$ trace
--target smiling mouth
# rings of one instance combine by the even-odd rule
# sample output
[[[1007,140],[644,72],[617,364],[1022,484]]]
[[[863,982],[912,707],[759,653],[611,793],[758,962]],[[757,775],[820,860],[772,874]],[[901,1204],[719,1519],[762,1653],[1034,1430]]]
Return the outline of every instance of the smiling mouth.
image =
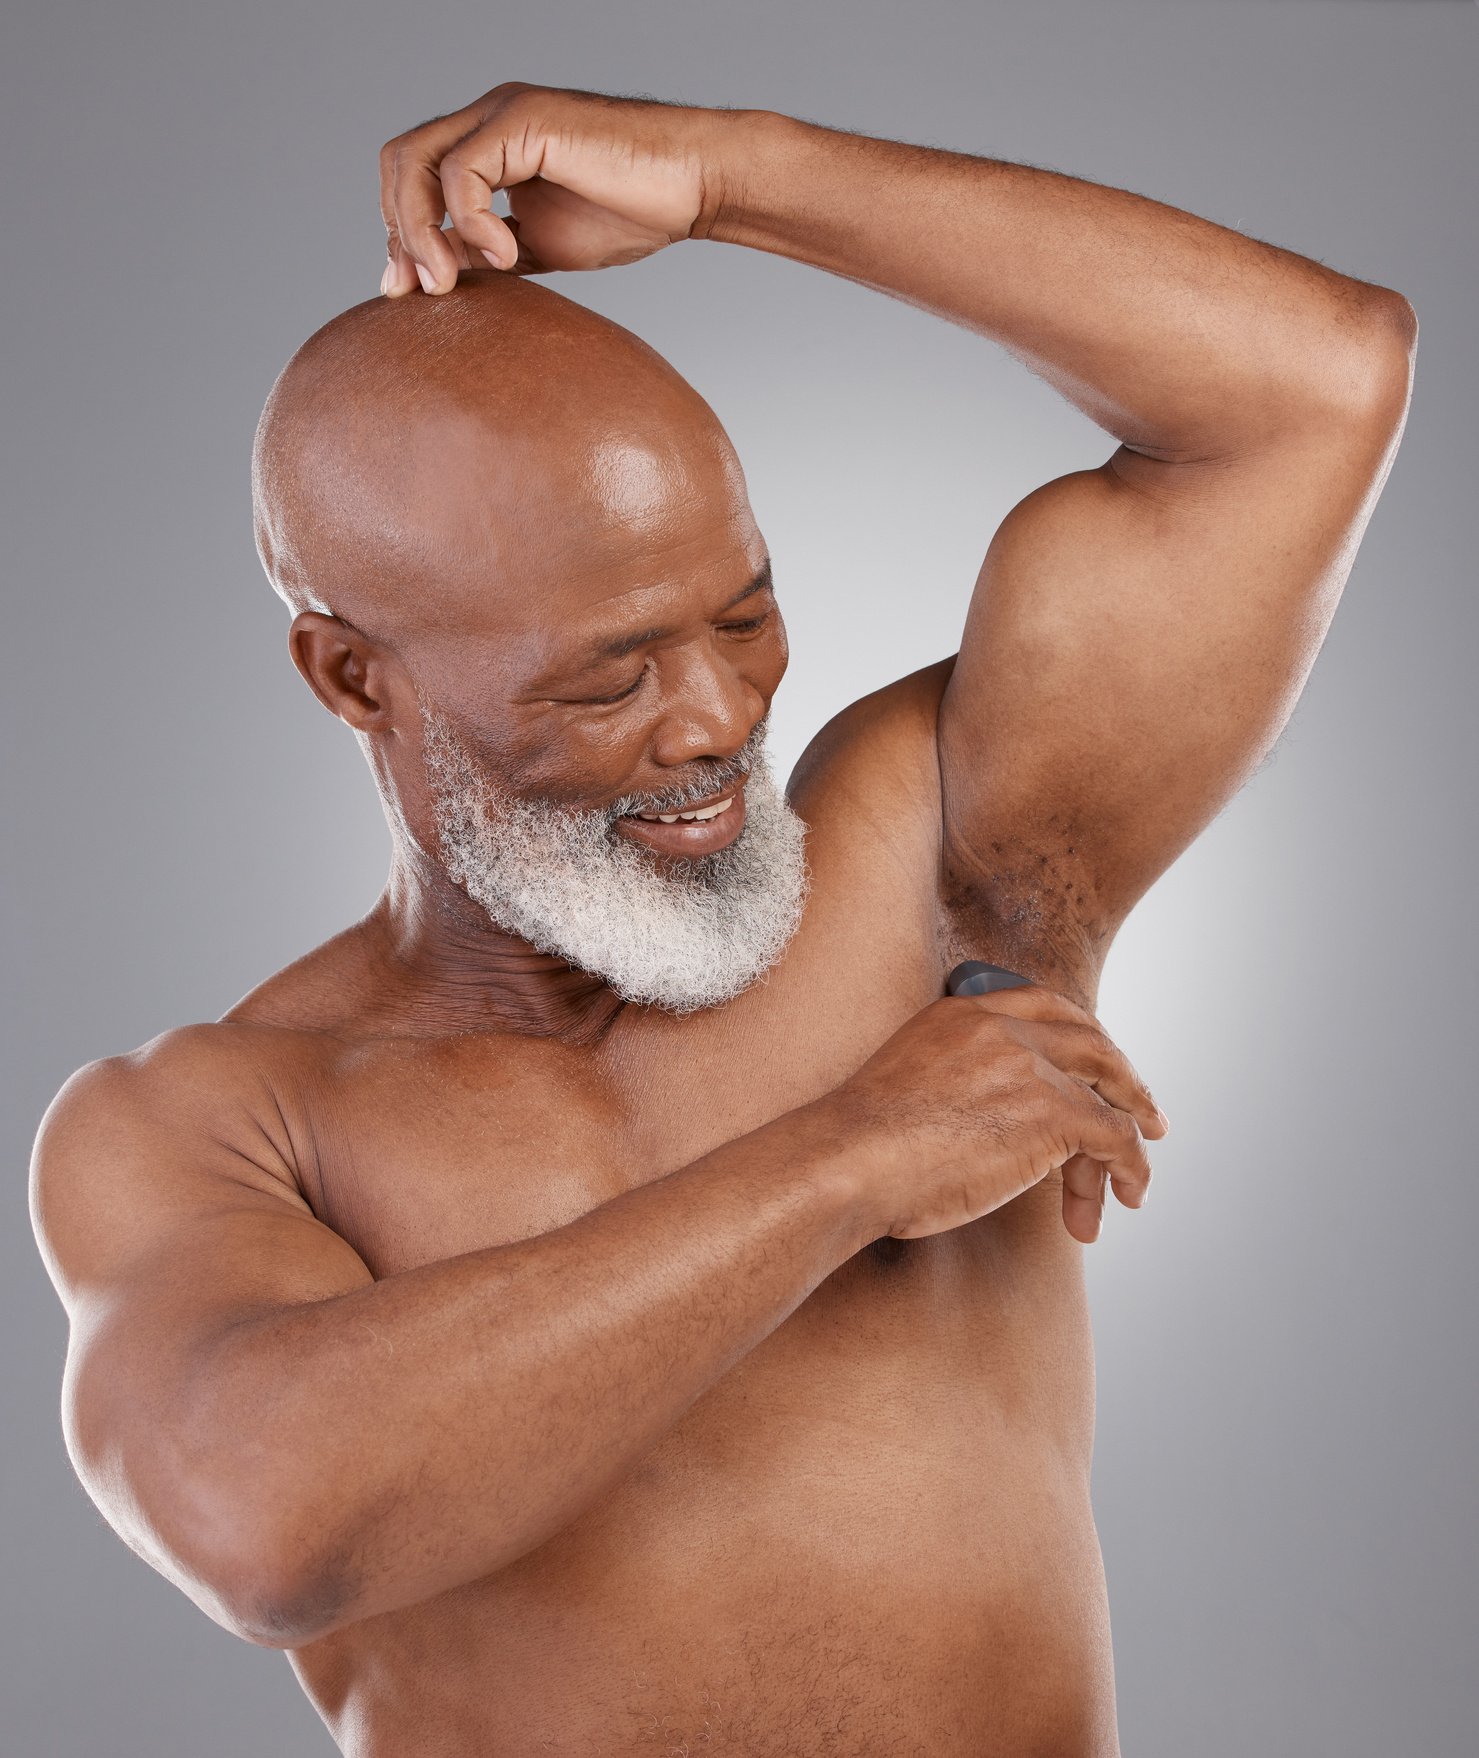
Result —
[[[625,815],[647,822],[670,824],[681,822],[705,822],[713,820],[728,811],[734,805],[735,795],[731,794],[715,803],[674,813],[651,813],[639,812]]]
[[[644,844],[657,853],[693,857],[715,852],[737,840],[746,823],[746,803],[742,783],[718,798],[674,812],[637,812],[624,814],[615,821],[618,834]]]

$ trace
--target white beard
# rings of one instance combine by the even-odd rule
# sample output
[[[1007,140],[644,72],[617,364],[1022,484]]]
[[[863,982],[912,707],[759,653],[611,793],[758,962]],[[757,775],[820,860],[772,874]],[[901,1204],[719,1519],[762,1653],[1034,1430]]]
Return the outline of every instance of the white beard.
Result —
[[[693,788],[680,807],[663,801],[662,810],[684,809],[748,772],[744,793],[747,820],[738,838],[725,848],[662,868],[657,855],[613,829],[623,812],[655,809],[648,797],[628,796],[602,809],[583,811],[514,795],[484,774],[467,742],[423,700],[424,755],[442,861],[447,875],[503,930],[602,979],[622,999],[683,1014],[721,1004],[740,994],[777,961],[800,925],[811,882],[805,851],[806,827],[774,780],[765,748],[769,717],[757,726],[731,763]]]

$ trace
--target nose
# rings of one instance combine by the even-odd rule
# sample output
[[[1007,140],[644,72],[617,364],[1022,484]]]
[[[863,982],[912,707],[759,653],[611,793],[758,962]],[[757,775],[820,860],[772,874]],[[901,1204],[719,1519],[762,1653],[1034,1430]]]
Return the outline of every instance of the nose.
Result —
[[[652,759],[664,768],[675,768],[701,757],[733,758],[768,709],[766,699],[738,667],[710,657],[696,657],[673,682],[672,690],[652,735]]]

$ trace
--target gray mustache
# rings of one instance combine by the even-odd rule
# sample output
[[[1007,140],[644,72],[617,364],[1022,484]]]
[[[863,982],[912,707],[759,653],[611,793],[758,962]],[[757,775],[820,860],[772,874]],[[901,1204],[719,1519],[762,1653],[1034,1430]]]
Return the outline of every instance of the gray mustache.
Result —
[[[681,796],[674,796],[658,801],[633,795],[620,799],[607,809],[607,816],[613,821],[618,817],[637,812],[654,813],[672,813],[687,810],[693,805],[745,780],[752,772],[768,731],[769,718],[768,714],[752,731],[732,764],[723,769],[713,771],[690,784]]]

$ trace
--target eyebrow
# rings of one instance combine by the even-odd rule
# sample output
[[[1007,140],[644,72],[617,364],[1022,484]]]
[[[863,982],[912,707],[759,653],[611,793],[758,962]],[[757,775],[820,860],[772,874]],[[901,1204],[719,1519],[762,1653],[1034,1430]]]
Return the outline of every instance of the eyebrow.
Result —
[[[613,658],[623,657],[648,642],[668,638],[678,631],[670,627],[655,626],[611,638],[588,649],[583,659],[577,663],[585,670]],[[768,556],[754,578],[734,597],[721,608],[726,612],[735,608],[757,592],[773,588],[772,565]]]

